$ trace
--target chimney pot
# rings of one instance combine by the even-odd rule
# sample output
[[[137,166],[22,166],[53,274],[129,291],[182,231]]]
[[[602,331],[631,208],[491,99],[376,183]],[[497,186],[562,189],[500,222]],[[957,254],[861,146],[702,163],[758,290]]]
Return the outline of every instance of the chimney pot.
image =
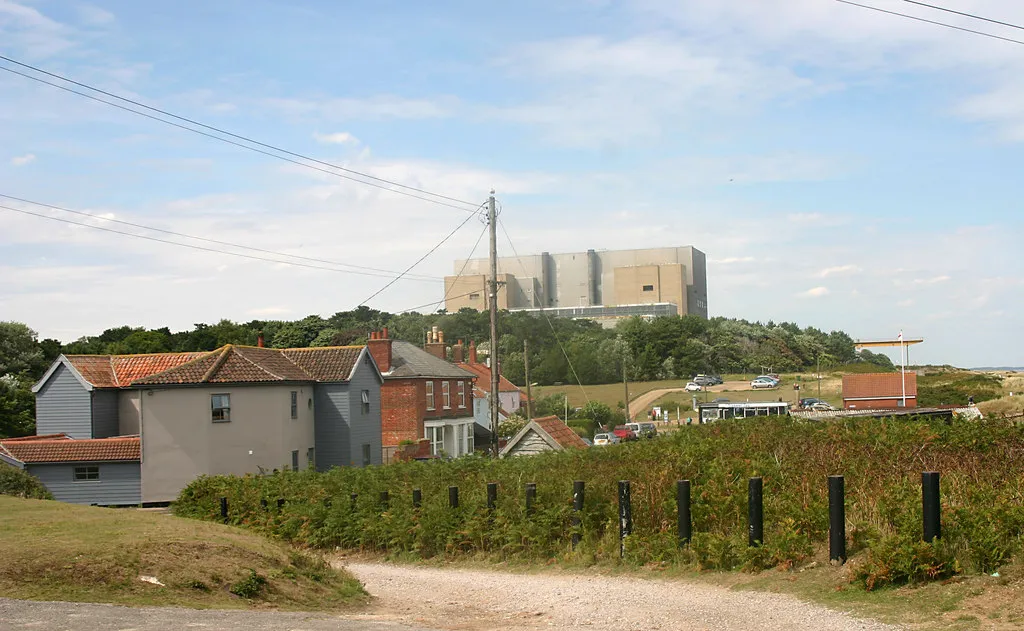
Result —
[[[382,339],[389,339],[388,328],[383,326],[382,331]]]
[[[258,331],[257,343],[257,347],[263,348],[265,345],[264,333],[261,330],[259,333]]]

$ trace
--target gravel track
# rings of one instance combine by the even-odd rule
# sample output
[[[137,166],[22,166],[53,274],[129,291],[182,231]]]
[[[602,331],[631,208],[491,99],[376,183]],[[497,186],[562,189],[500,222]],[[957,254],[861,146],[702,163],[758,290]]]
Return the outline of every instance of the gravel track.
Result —
[[[542,629],[557,631],[585,628],[592,631],[705,630],[730,629],[768,630],[795,629],[879,631],[899,628],[859,618],[783,595],[758,592],[736,592],[721,587],[681,581],[662,581],[627,577],[539,574],[522,575],[480,570],[426,568],[359,562],[338,562],[361,580],[376,598],[369,617],[455,630]]]

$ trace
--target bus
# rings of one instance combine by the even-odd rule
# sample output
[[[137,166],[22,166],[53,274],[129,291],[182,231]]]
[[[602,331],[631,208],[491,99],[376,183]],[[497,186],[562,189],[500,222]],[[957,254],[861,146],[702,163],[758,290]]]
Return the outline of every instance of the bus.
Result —
[[[789,415],[790,404],[785,402],[721,402],[719,403],[702,403],[698,404],[700,423],[706,423],[724,419],[754,417],[752,416]]]

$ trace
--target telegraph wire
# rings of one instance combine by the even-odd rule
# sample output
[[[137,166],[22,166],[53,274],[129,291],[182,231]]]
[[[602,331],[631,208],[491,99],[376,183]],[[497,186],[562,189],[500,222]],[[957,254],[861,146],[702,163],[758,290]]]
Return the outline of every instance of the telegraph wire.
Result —
[[[0,55],[0,59],[30,69],[143,108],[263,147],[282,153],[375,181],[369,181],[320,167],[226,138],[121,105],[72,88],[1,65],[1,70],[81,96],[149,119],[251,151],[348,180],[465,212],[477,212],[463,206],[458,206],[444,199],[467,205],[472,203],[353,170],[264,143],[155,108],[142,104],[138,102],[73,80]]]
[[[909,19],[974,34],[983,36],[1015,44],[1024,45],[1024,41],[997,35],[933,20],[923,18],[911,15],[851,1],[852,0],[834,0],[838,2],[849,5]]]
[[[558,334],[544,308],[542,299],[541,304],[540,311],[546,320],[561,351],[566,360],[569,367],[582,392],[587,403],[591,403],[589,397],[572,363]],[[528,277],[529,273],[517,252],[509,234],[504,225],[499,218],[498,225],[500,226],[513,253],[524,273],[524,277]]]
[[[235,252],[231,252],[144,235],[123,231],[62,218],[4,205],[0,205],[0,209],[32,216],[58,222],[79,226],[110,233],[202,251],[248,259],[319,270],[376,277],[393,278],[392,283],[398,280],[401,276],[394,278],[390,275],[364,271],[347,270],[304,263],[275,259]],[[410,278],[410,280],[424,281],[424,279]]]
[[[1024,26],[993,19],[978,15],[951,9],[914,0],[904,0],[904,2],[954,14],[979,20],[1020,30],[1024,30]]]
[[[75,210],[0,193],[0,197],[16,201],[99,220],[190,239],[278,256],[288,257],[308,261],[383,273],[389,275],[388,277],[397,276],[400,272],[384,269],[357,265],[276,251],[224,241],[191,235],[170,230],[145,225]],[[409,276],[419,279],[436,281],[444,278],[419,274],[411,274]]]
[[[472,258],[484,235],[489,230],[486,224],[475,242],[467,259],[465,259],[462,267],[456,276],[450,288],[446,286],[444,294],[440,301],[429,303],[398,312],[401,313],[416,310],[420,308],[435,305],[439,305],[443,303],[449,298],[448,293],[455,285],[464,272],[469,262]],[[453,299],[465,297],[477,292],[471,291],[461,295],[450,297]]]
[[[362,301],[357,306],[362,306],[387,289],[403,277],[420,263],[428,257],[446,242],[467,223],[476,216],[478,216],[476,210],[469,215],[461,222],[457,226],[426,253],[411,265],[397,277],[394,278],[378,290]],[[482,204],[476,208],[478,210],[484,205]]]

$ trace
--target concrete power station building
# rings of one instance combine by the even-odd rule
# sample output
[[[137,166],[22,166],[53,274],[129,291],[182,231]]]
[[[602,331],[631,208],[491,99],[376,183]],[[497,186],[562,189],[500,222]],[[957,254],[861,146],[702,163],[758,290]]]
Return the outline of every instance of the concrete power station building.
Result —
[[[512,311],[544,310],[554,316],[595,319],[613,324],[616,319],[630,316],[695,315],[707,318],[706,258],[704,253],[690,246],[681,247],[563,253],[498,258],[498,307]],[[456,260],[454,267],[455,275],[445,277],[446,310],[454,312],[467,307],[482,311],[487,309],[486,284],[490,266],[487,259]]]

